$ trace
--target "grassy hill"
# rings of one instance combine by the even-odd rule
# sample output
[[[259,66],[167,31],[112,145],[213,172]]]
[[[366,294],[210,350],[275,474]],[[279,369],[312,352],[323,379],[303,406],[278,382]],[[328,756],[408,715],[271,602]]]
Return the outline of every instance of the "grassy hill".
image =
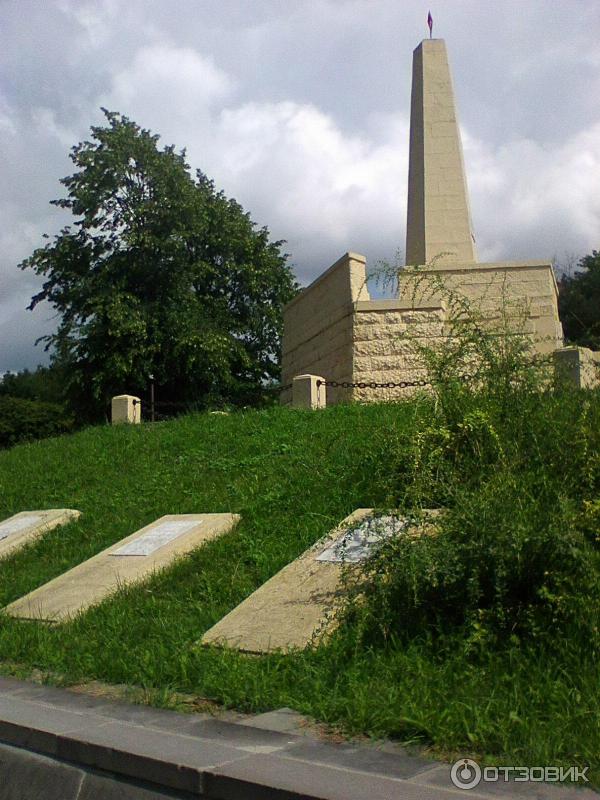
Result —
[[[35,668],[74,683],[91,679],[190,693],[245,710],[262,710],[286,705],[355,732],[422,742],[439,753],[472,752],[501,764],[590,764],[597,781],[600,739],[597,653],[577,626],[552,638],[550,621],[542,631],[493,637],[485,627],[455,616],[420,616],[408,610],[421,627],[403,636],[405,606],[387,605],[386,629],[374,629],[372,619],[354,610],[342,632],[325,648],[286,656],[254,657],[196,646],[203,632],[356,507],[416,503],[451,506],[449,533],[458,553],[466,535],[505,542],[518,527],[526,541],[591,509],[580,528],[593,524],[593,502],[600,478],[597,448],[600,396],[572,394],[567,397],[537,396],[511,420],[483,405],[473,406],[453,428],[429,399],[385,405],[335,407],[318,413],[282,409],[188,416],[169,422],[133,427],[98,427],[0,452],[0,519],[22,510],[51,507],[79,508],[82,518],[0,562],[0,606],[8,603],[166,513],[237,512],[243,517],[238,528],[138,587],[126,589],[67,624],[51,627],[0,617],[0,671],[26,674]],[[388,602],[374,584],[372,610]],[[580,470],[591,470],[580,490],[575,476]],[[455,585],[442,575],[449,594],[458,603]],[[435,590],[429,608],[438,608],[440,592]],[[470,458],[455,458],[452,442]],[[404,561],[391,577],[404,575]],[[587,615],[596,614],[586,595]]]

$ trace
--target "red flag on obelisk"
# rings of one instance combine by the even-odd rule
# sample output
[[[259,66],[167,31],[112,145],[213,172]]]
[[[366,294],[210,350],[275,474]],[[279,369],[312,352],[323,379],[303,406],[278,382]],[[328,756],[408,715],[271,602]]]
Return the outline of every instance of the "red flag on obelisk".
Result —
[[[430,31],[430,40],[432,37],[433,19],[430,10],[428,13],[427,23]]]

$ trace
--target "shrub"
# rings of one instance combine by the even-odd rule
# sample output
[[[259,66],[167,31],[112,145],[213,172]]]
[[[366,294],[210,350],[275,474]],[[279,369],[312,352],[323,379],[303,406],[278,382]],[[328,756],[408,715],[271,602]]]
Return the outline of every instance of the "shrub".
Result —
[[[590,650],[600,650],[600,554],[599,549],[600,499],[600,393],[552,387],[545,362],[533,359],[525,336],[506,323],[509,315],[503,312],[501,328],[483,328],[478,310],[452,296],[448,303],[452,336],[434,349],[419,348],[433,387],[433,395],[416,403],[416,433],[392,432],[380,455],[381,479],[387,482],[388,502],[420,524],[424,508],[443,508],[435,534],[392,539],[365,564],[363,579],[351,595],[350,611],[359,616],[362,636],[373,641],[424,634],[440,635],[460,628],[468,645],[486,645],[512,636],[519,640],[540,636],[575,637]]]
[[[0,396],[0,447],[5,448],[23,441],[29,441],[53,436],[72,431],[74,427],[74,420],[68,414],[63,407],[57,404],[42,402],[7,396]]]

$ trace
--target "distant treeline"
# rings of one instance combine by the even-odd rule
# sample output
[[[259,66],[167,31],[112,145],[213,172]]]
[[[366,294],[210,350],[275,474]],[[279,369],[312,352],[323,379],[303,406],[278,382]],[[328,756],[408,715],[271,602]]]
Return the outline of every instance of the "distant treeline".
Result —
[[[574,271],[562,275],[559,279],[559,311],[567,344],[575,344],[595,350],[600,350],[600,252],[595,250],[591,254],[580,259]]]
[[[40,367],[35,371],[24,370],[16,374],[6,373],[0,381],[0,448],[10,447],[20,442],[35,440],[73,431],[75,427],[75,418],[69,409],[62,392],[60,370],[55,367]]]

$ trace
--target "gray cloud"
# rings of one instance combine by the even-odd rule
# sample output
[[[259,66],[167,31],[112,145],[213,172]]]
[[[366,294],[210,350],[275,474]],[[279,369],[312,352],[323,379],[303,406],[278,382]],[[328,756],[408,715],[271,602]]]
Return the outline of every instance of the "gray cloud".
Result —
[[[179,0],[175,6],[156,0],[62,0],[52,3],[12,0],[0,7],[0,151],[3,155],[0,204],[0,371],[46,360],[32,340],[52,328],[51,310],[23,311],[40,281],[15,266],[69,218],[47,204],[62,193],[57,180],[70,172],[69,147],[88,135],[90,125],[101,122],[100,105],[120,111],[162,136],[161,142],[187,148],[189,160],[250,211],[257,223],[268,225],[274,238],[283,238],[299,278],[307,283],[347,249],[365,253],[371,263],[394,254],[404,241],[411,53],[426,31],[421,4],[388,0],[256,0],[251,5],[240,0]],[[600,21],[600,5],[594,0],[572,4],[532,0],[489,1],[447,0],[434,14],[434,33],[447,41],[460,113],[475,230],[481,259],[547,257],[586,253],[598,247],[600,154],[600,51],[596,42]]]

